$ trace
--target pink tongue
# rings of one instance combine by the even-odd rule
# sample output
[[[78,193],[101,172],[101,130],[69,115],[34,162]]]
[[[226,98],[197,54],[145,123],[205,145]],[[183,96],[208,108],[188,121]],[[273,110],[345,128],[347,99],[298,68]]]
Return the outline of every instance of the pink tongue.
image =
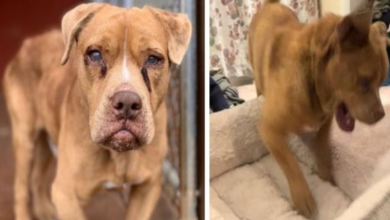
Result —
[[[337,106],[336,115],[336,120],[338,124],[338,125],[343,131],[350,132],[354,130],[355,123],[355,119],[351,116],[347,108],[344,103],[342,103]]]

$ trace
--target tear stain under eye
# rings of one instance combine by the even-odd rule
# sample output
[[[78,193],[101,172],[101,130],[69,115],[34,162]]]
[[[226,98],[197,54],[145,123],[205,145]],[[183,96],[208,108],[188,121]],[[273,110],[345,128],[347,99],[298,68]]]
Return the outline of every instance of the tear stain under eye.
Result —
[[[142,68],[141,71],[141,73],[143,77],[143,79],[147,87],[149,92],[151,92],[151,87],[149,78],[147,72],[146,68]]]
[[[101,64],[101,77],[104,77],[105,76],[107,71],[107,67],[105,63],[103,61]]]
[[[104,61],[101,61],[99,64],[101,68],[100,69],[100,73],[101,73],[100,77],[102,78],[106,75],[107,69],[107,67]],[[88,60],[87,56],[84,56],[84,64],[87,66],[91,65],[90,64]]]

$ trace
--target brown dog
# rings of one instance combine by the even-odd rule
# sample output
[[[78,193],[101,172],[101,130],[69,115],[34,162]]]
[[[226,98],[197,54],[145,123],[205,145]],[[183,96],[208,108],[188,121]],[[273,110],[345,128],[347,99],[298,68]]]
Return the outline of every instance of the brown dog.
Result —
[[[371,12],[363,12],[342,17],[330,14],[313,23],[305,25],[299,23],[293,11],[275,1],[267,1],[254,16],[249,29],[249,59],[254,71],[255,81],[258,95],[263,94],[266,100],[264,104],[259,130],[261,136],[269,151],[279,164],[287,178],[293,203],[298,212],[307,217],[312,216],[316,209],[315,202],[296,159],[287,147],[286,138],[289,133],[299,134],[309,131],[318,131],[314,143],[311,148],[317,159],[320,178],[333,182],[331,171],[331,162],[328,139],[330,127],[334,115],[340,128],[345,131],[353,131],[355,119],[367,124],[375,123],[384,117],[384,111],[379,96],[379,88],[386,75],[389,66],[386,51],[386,29],[384,23],[376,23],[371,25]]]
[[[125,9],[105,4],[82,4],[66,14],[62,22],[62,35],[58,30],[25,40],[17,55],[7,67],[4,80],[4,86],[8,110],[11,118],[16,165],[15,192],[15,205],[16,219],[21,220],[33,219],[29,204],[33,198],[33,212],[40,219],[54,219],[56,211],[60,220],[78,220],[85,219],[82,207],[87,204],[94,192],[100,189],[106,183],[113,183],[120,188],[125,184],[131,185],[131,195],[129,195],[126,219],[145,220],[149,218],[159,197],[162,165],[167,149],[165,96],[167,92],[171,64],[180,64],[189,43],[191,32],[191,25],[186,15],[170,13],[150,7]],[[42,188],[42,178],[51,157],[47,139],[49,136],[58,146],[58,164],[55,180],[52,187],[52,197],[56,209],[54,209],[49,196]]]

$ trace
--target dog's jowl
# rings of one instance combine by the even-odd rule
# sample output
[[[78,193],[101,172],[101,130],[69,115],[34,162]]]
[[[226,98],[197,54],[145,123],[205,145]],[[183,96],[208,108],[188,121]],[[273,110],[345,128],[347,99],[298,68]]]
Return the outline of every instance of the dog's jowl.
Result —
[[[32,220],[32,213],[40,219],[81,220],[86,218],[82,210],[94,193],[107,181],[119,186],[130,183],[131,191],[126,212],[126,219],[148,220],[160,194],[162,165],[167,149],[166,120],[167,122],[165,99],[167,92],[171,64],[180,64],[189,44],[191,33],[191,25],[186,15],[172,13],[150,7],[127,9],[99,3],[81,4],[64,15],[62,22],[62,31],[54,30],[25,40],[19,51],[6,69],[4,81],[4,88],[8,111],[11,117],[13,143],[16,161],[15,192],[15,212],[17,220]],[[49,137],[58,147],[58,164],[52,190],[52,199],[42,188],[44,171],[51,156],[47,141]],[[33,210],[28,206],[33,198]]]

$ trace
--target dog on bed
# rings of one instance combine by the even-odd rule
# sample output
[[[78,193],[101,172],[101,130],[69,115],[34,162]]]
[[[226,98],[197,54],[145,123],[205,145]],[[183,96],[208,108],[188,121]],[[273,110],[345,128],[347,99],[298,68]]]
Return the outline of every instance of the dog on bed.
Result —
[[[311,148],[317,160],[320,177],[333,183],[331,172],[331,161],[328,141],[330,128],[334,116],[340,129],[349,132],[354,131],[355,119],[367,124],[374,124],[384,117],[385,113],[379,97],[379,88],[386,75],[389,65],[385,48],[387,39],[385,25],[380,22],[371,24],[371,10],[364,11],[343,17],[332,14],[328,14],[311,24],[300,24],[293,11],[274,0],[268,0],[258,11],[254,16],[249,28],[248,39],[249,46],[248,57],[254,72],[257,94],[265,97],[261,120],[258,125],[259,132],[270,153],[276,160],[287,178],[293,204],[299,213],[309,218],[316,212],[316,203],[295,157],[289,150],[286,143],[286,138],[289,133],[299,134],[315,131],[317,135]]]
[[[15,188],[15,214],[17,220],[31,220],[34,214],[38,219],[53,219],[57,216],[60,220],[86,220],[83,209],[95,192],[105,187],[108,183],[120,190],[126,184],[131,190],[127,200],[126,219],[147,220],[151,216],[160,194],[161,186],[162,165],[167,149],[167,137],[166,128],[167,118],[165,100],[168,87],[171,66],[180,64],[189,44],[191,33],[191,23],[185,14],[172,13],[151,7],[137,8],[122,8],[106,4],[92,3],[79,5],[64,15],[62,22],[62,32],[55,30],[25,40],[16,56],[7,67],[4,78],[4,86],[6,102],[12,125],[12,137],[16,163]],[[51,157],[48,142],[48,136],[58,147],[58,164],[52,190],[52,202],[49,195],[43,188],[43,177]],[[29,205],[32,201],[33,207],[32,211]]]

